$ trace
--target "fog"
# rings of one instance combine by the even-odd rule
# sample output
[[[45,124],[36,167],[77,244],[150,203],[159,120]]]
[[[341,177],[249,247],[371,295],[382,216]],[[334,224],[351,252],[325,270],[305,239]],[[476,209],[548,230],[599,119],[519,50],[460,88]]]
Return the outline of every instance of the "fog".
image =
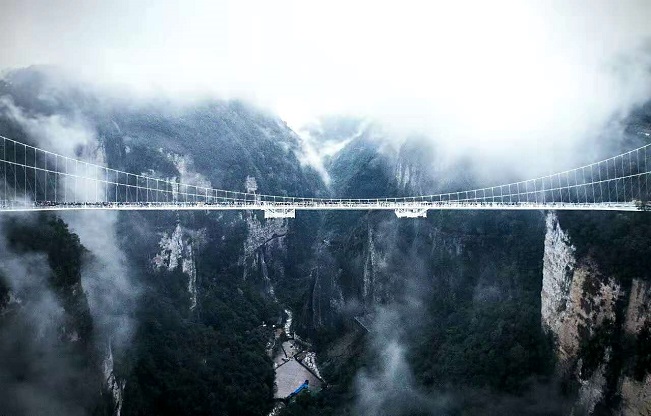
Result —
[[[71,231],[78,235],[82,244],[90,251],[91,255],[85,260],[82,272],[82,283],[87,296],[98,334],[104,342],[108,342],[120,349],[128,345],[133,331],[133,313],[139,290],[128,267],[125,255],[120,246],[116,234],[116,227],[118,216],[116,212],[104,211],[100,212],[76,212],[62,217],[70,227]],[[46,148],[64,156],[75,157],[81,152],[83,158],[104,165],[104,155],[92,126],[82,116],[73,115],[79,112],[72,112],[73,116],[32,114],[27,114],[7,97],[2,97],[0,101],[0,113],[17,123],[40,147]],[[70,183],[65,193],[72,198],[83,199],[85,195],[92,195],[97,191],[95,183],[90,181]],[[104,189],[99,189],[99,194],[104,194]]]
[[[179,99],[213,96],[244,98],[277,112],[295,129],[323,114],[348,114],[374,118],[402,135],[416,130],[457,150],[475,150],[523,164],[561,158],[578,142],[609,139],[601,133],[605,125],[611,125],[651,95],[650,69],[651,6],[646,0],[607,1],[505,1],[497,4],[477,1],[380,3],[366,0],[355,2],[248,1],[196,2],[190,6],[180,1],[57,2],[8,0],[3,3],[0,19],[4,34],[0,40],[0,69],[38,64],[54,64],[69,68],[85,80],[142,94],[166,94]]]
[[[61,301],[48,284],[48,278],[51,272],[45,253],[17,253],[11,250],[5,240],[3,227],[0,223],[0,275],[10,291],[8,304],[3,312],[4,323],[0,331],[0,400],[6,414],[58,414],[83,415],[98,382],[77,358],[79,343],[67,338],[73,336],[68,333],[64,343],[61,338],[65,330],[65,312]],[[34,217],[22,215],[20,220],[28,224]]]
[[[431,288],[430,278],[425,262],[417,254],[413,245],[406,250],[400,248],[400,233],[395,221],[381,221],[372,232],[374,236],[371,250],[378,259],[376,264],[372,265],[371,289],[363,290],[364,296],[374,298],[375,307],[371,310],[372,322],[369,329],[368,340],[370,365],[359,370],[355,378],[355,389],[357,396],[355,407],[355,414],[364,415],[447,415],[451,402],[451,396],[441,392],[427,391],[417,381],[413,373],[408,351],[415,346],[410,343],[412,333],[417,332],[426,315],[426,295]],[[387,302],[377,301],[383,296],[390,296],[391,300]]]
[[[412,306],[394,305],[390,307],[382,307],[376,309],[371,335],[371,352],[377,361],[377,367],[369,370],[363,369],[357,374],[355,385],[358,396],[356,411],[358,415],[399,415],[428,414],[445,415],[449,399],[446,395],[422,391],[418,386],[413,376],[406,354],[408,347],[403,339],[405,335],[405,321],[419,317]]]
[[[207,98],[241,98],[277,113],[298,133],[324,116],[341,115],[362,119],[398,141],[412,134],[425,135],[447,153],[480,155],[506,162],[523,177],[570,166],[582,155],[621,138],[620,121],[651,96],[651,4],[648,0],[509,1],[387,2],[333,0],[326,2],[243,0],[185,2],[144,0],[87,1],[4,0],[0,8],[0,71],[42,64],[59,66],[75,80],[91,84],[100,91],[98,102],[108,97],[159,98],[181,102]],[[417,411],[443,415],[459,398],[418,388],[409,364],[404,322],[415,321],[422,311],[420,283],[429,276],[412,262],[409,274],[394,273],[409,284],[394,305],[376,309],[370,350],[377,362],[355,376],[356,410],[361,414],[409,414]],[[133,314],[140,290],[128,267],[116,233],[117,213],[103,212],[62,216],[91,253],[82,271],[82,281],[99,341],[118,350],[128,346],[133,332]],[[60,361],[48,348],[63,314],[60,303],[43,282],[49,271],[43,255],[17,256],[0,240],[0,270],[13,290],[35,306],[23,309],[22,327],[8,326],[20,338],[15,345],[26,345],[22,360],[44,353],[42,374],[63,372],[64,376],[86,377],[63,357]],[[73,111],[64,116],[28,114],[6,97],[0,97],[0,111],[16,123],[41,147],[68,156],[104,161],[94,129]],[[19,412],[38,413],[48,408],[71,415],[82,411],[56,401],[58,379],[35,378],[24,385],[6,383],[5,366],[0,366],[0,384],[9,386],[0,396]],[[341,142],[321,143],[310,138],[304,158],[328,181],[323,159],[341,149]],[[543,387],[532,390],[536,406],[554,397]],[[0,338],[0,357],[7,361],[16,346]],[[182,163],[184,180],[202,182],[190,164]],[[523,406],[512,398],[501,398],[504,409]],[[469,391],[468,396],[489,397],[484,391]]]

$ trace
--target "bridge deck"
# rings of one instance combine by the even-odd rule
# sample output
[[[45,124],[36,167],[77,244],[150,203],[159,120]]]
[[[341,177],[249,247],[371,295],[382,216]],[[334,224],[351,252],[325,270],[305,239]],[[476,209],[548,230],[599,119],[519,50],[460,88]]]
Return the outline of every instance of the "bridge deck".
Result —
[[[387,203],[383,202],[373,203],[302,203],[298,204],[270,203],[254,203],[250,202],[234,203],[152,203],[79,203],[35,204],[14,204],[0,205],[0,211],[49,211],[72,210],[123,210],[127,211],[140,210],[245,210],[359,210],[473,210],[584,210],[607,211],[637,211],[641,209],[634,203],[561,203],[557,202],[545,203],[462,203],[452,202]]]

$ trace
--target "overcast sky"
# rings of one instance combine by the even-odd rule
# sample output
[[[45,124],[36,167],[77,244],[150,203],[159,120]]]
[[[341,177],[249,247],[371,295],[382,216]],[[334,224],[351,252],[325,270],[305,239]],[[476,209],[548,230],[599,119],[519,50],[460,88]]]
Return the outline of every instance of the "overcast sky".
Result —
[[[0,68],[19,67],[34,64],[56,64],[68,67],[95,81],[130,85],[141,91],[173,93],[183,97],[205,93],[244,97],[275,110],[294,127],[322,113],[352,113],[377,117],[394,127],[422,129],[451,142],[475,142],[511,146],[525,141],[536,146],[589,134],[617,112],[624,112],[651,95],[649,41],[651,37],[651,1],[586,0],[506,1],[323,1],[289,0],[183,1],[2,0],[0,7]]]

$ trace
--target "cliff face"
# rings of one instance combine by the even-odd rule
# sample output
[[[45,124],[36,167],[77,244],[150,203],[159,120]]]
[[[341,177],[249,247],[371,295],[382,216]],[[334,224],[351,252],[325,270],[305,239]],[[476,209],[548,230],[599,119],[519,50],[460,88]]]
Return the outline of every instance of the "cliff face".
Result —
[[[179,267],[184,275],[188,276],[187,287],[190,300],[189,310],[194,310],[197,305],[198,288],[197,281],[196,262],[194,256],[195,251],[195,246],[204,243],[205,237],[205,230],[194,231],[183,227],[178,223],[172,234],[164,233],[159,243],[160,251],[152,260],[153,265],[156,270],[160,270],[165,269],[169,271],[173,271]]]
[[[651,283],[647,281],[642,281],[638,279],[634,279],[631,286],[626,311],[626,316],[624,324],[624,330],[627,335],[635,337],[639,339],[641,334],[648,333],[649,324],[651,317],[649,313],[651,306]],[[651,415],[651,374],[646,374],[641,378],[639,373],[637,378],[626,375],[622,379],[620,389],[622,399],[621,412],[622,415]]]
[[[562,228],[555,213],[548,213],[547,217],[543,266],[543,284],[541,294],[541,316],[543,328],[553,336],[557,361],[556,376],[577,386],[574,414],[593,414],[598,407],[612,408],[612,404],[619,401],[618,414],[627,415],[648,415],[651,408],[648,400],[651,392],[648,374],[636,378],[631,376],[629,368],[643,357],[624,355],[625,348],[620,345],[632,344],[643,335],[643,330],[648,324],[648,311],[651,304],[651,284],[634,278],[629,288],[615,276],[605,276],[597,261],[588,254],[578,258],[569,236]]]
[[[621,415],[629,416],[646,416],[651,414],[651,378],[648,374],[644,380],[640,382],[629,377],[623,377],[620,389],[622,400],[620,412]]]
[[[303,315],[308,317],[309,323],[311,329],[320,329],[330,325],[336,321],[344,306],[345,302],[340,281],[342,272],[337,266],[332,257],[328,252],[327,243],[322,243],[317,247],[314,265],[310,272],[309,277],[312,283],[312,287],[307,300],[303,308]]]
[[[263,289],[264,293],[272,299],[277,301],[273,281],[282,280],[285,273],[285,264],[288,260],[286,245],[284,240],[289,228],[288,220],[284,219],[266,219],[260,220],[253,212],[245,212],[244,215],[247,227],[247,237],[243,245],[243,254],[240,260],[243,265],[243,280],[250,280]]]
[[[381,231],[375,230],[373,224],[368,224],[367,239],[367,244],[364,256],[365,257],[362,278],[362,300],[363,304],[370,308],[374,306],[389,302],[393,299],[395,292],[394,284],[395,280],[388,270],[388,263],[389,251],[386,245],[386,236],[382,235]]]
[[[623,291],[613,278],[603,278],[594,262],[589,259],[583,259],[578,264],[575,255],[575,247],[570,244],[568,235],[562,230],[555,214],[550,212],[546,218],[547,232],[545,238],[545,248],[543,266],[543,283],[541,299],[541,313],[543,327],[553,334],[556,342],[559,364],[565,372],[577,357],[581,340],[590,337],[606,320],[615,321],[615,303]]]
[[[546,218],[546,224],[545,247],[543,265],[543,281],[541,301],[541,309],[542,325],[557,335],[560,331],[562,322],[566,315],[571,283],[576,262],[574,253],[576,249],[570,244],[568,235],[560,227],[558,219],[554,213],[549,213]]]

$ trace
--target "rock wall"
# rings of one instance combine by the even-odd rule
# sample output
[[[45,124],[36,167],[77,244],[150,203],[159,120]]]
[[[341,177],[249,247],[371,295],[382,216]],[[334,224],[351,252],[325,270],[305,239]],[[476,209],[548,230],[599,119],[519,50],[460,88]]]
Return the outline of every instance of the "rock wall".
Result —
[[[618,413],[623,416],[647,416],[651,415],[651,375],[647,375],[642,382],[637,381],[630,377],[623,377],[620,388],[620,393],[622,400],[621,406]]]
[[[622,294],[622,288],[614,278],[602,276],[595,262],[588,258],[577,263],[575,256],[576,248],[572,246],[566,233],[562,230],[555,214],[549,213],[546,220],[547,226],[543,264],[543,282],[541,296],[541,314],[543,327],[555,337],[559,361],[563,367],[576,360],[581,340],[588,338],[607,320],[616,321],[615,308],[617,300]]]
[[[197,305],[197,281],[196,264],[194,256],[194,245],[201,242],[202,238],[202,231],[192,231],[181,226],[181,224],[177,224],[174,230],[171,234],[163,233],[159,245],[161,250],[152,260],[153,265],[156,270],[166,269],[172,271],[180,267],[182,272],[187,275],[188,279],[187,286],[190,299],[190,310],[194,310]]]
[[[114,361],[111,347],[109,344],[107,355],[102,363],[104,379],[107,391],[108,391],[111,397],[113,406],[112,413],[115,416],[120,416],[122,410],[124,390],[126,386],[126,380],[119,380],[114,373]]]
[[[568,235],[561,229],[555,213],[549,213],[546,218],[546,229],[543,264],[543,278],[541,296],[541,317],[543,327],[555,334],[560,333],[562,323],[567,315],[569,296],[573,275],[576,264],[575,254],[576,248],[570,244]]]
[[[651,321],[651,283],[639,280],[635,278],[632,282],[626,314],[625,331],[631,334],[636,334],[640,332],[644,326]]]
[[[310,277],[313,282],[312,295],[308,305],[312,328],[320,328],[326,326],[334,320],[344,307],[345,301],[339,281],[341,271],[337,269],[331,257],[326,255],[320,255]]]
[[[273,219],[259,220],[255,213],[249,212],[244,214],[247,227],[247,237],[244,243],[243,255],[241,259],[243,266],[243,280],[256,279],[261,285],[265,293],[276,301],[276,296],[272,278],[282,279],[285,272],[283,263],[287,255],[284,239],[288,231],[289,225],[286,219]]]
[[[625,373],[625,366],[611,368],[614,353],[611,344],[605,347],[601,360],[592,371],[585,371],[585,359],[582,355],[582,348],[607,324],[616,329],[621,327],[631,340],[638,337],[642,329],[649,324],[651,303],[651,283],[634,278],[628,290],[615,276],[604,276],[595,260],[588,256],[576,259],[576,248],[571,244],[570,237],[561,227],[554,212],[547,214],[543,267],[543,281],[541,295],[541,314],[542,326],[554,338],[557,361],[557,377],[578,383],[578,390],[573,415],[593,414],[597,405],[605,399],[608,387],[607,373],[620,370],[622,374],[614,374],[617,392],[609,392],[621,400],[616,414],[628,416],[651,415],[651,381],[648,374],[640,381]],[[617,309],[619,304],[626,305],[624,320]],[[620,361],[635,359],[630,357],[620,357]]]
[[[643,281],[639,279],[633,279],[628,300],[624,325],[624,330],[629,336],[636,337],[640,334],[644,327],[649,325],[651,321],[650,308],[651,310],[651,282]],[[619,391],[622,401],[620,410],[622,416],[647,416],[651,415],[651,375],[647,373],[643,380],[637,380],[633,377],[627,376],[623,376],[619,387]]]

